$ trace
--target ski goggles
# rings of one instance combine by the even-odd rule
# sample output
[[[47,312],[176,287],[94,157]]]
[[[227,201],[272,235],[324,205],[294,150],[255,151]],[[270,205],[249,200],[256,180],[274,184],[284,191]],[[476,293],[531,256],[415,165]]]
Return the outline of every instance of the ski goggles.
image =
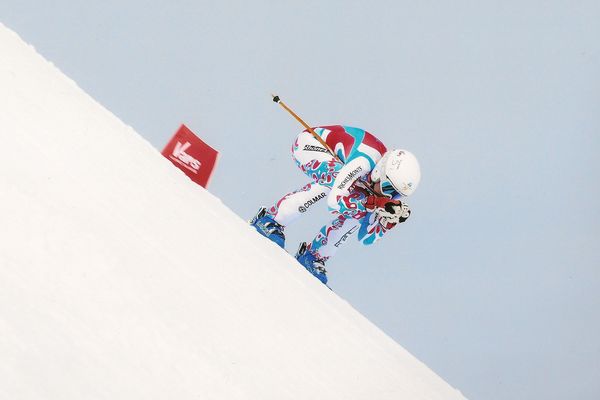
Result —
[[[398,191],[396,189],[389,178],[388,179],[387,175],[380,180],[380,184],[381,192],[382,194],[391,198],[400,197],[402,197],[402,194]]]

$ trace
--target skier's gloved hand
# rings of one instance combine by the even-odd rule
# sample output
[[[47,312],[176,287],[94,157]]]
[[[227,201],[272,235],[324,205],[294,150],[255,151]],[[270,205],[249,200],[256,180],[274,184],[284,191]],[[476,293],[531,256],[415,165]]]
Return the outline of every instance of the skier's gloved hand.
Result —
[[[366,200],[365,205],[366,210],[370,212],[374,212],[379,209],[384,209],[387,207],[385,206],[392,207],[395,205],[401,204],[399,200],[394,200],[387,197],[378,196],[374,195],[369,195]]]
[[[399,200],[393,200],[389,198],[372,195],[367,198],[365,207],[368,211],[374,213],[380,225],[387,229],[393,228],[396,224],[404,222],[410,215],[410,209],[407,204],[403,203]]]
[[[394,214],[390,215],[386,213],[379,213],[379,219],[378,221],[380,225],[387,229],[393,228],[396,224],[401,223],[407,220],[411,212],[407,204],[402,203],[401,205],[394,206]]]

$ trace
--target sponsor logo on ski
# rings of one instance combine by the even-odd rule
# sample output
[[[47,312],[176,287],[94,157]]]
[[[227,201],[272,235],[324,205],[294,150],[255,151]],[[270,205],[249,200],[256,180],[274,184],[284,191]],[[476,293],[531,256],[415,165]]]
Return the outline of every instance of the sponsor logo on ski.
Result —
[[[357,229],[358,231],[358,226],[355,226],[348,231],[341,237],[339,241],[334,244],[335,247],[338,247],[346,241],[349,236],[353,234]]]
[[[360,166],[359,167],[349,173],[340,184],[337,188],[341,190],[360,172],[364,169]]]
[[[298,208],[299,212],[302,213],[306,212],[309,207],[316,203],[323,198],[327,196],[325,192],[323,192],[309,200],[302,205]]]
[[[201,166],[201,162],[185,152],[190,148],[191,145],[188,141],[184,144],[178,141],[172,153],[171,158],[172,159],[187,169],[197,174]]]
[[[307,145],[309,144],[305,145],[303,150],[306,151],[310,151],[327,153],[328,151],[328,150],[322,147],[317,146],[313,145]]]

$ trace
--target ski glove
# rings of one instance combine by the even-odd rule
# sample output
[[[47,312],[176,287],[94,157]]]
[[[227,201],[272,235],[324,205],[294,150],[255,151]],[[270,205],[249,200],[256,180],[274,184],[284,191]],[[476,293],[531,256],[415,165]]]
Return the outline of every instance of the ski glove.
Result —
[[[370,195],[367,199],[365,206],[366,210],[375,214],[376,219],[383,228],[388,229],[393,228],[396,224],[404,222],[409,217],[411,212],[407,204],[403,204],[400,200],[393,200],[389,198]]]

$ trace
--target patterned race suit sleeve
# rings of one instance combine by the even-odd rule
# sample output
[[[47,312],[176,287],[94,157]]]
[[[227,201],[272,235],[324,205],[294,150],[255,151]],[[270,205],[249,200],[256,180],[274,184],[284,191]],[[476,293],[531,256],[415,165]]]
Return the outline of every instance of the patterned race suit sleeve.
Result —
[[[347,163],[341,168],[336,177],[332,186],[332,189],[327,199],[330,211],[339,213],[348,218],[360,219],[366,216],[367,212],[364,205],[367,194],[361,190],[355,190],[354,184],[360,179],[368,175],[372,169],[372,163],[365,157],[357,157]]]

